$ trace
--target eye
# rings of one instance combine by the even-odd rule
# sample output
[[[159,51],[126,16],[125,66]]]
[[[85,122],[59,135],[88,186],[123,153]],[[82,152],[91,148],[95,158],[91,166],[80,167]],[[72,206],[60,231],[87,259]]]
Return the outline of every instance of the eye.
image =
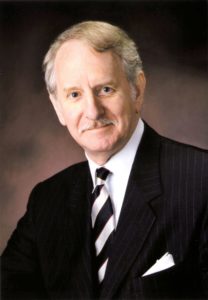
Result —
[[[73,91],[69,93],[68,92],[67,97],[68,99],[75,100],[81,96],[79,95],[81,95],[79,91]]]
[[[114,91],[114,89],[112,87],[108,86],[103,86],[98,93],[99,96],[106,96],[111,95]]]
[[[112,92],[112,88],[108,86],[104,86],[102,89],[104,93],[108,93]]]
[[[71,95],[71,97],[75,98],[78,97],[78,92],[72,92]]]

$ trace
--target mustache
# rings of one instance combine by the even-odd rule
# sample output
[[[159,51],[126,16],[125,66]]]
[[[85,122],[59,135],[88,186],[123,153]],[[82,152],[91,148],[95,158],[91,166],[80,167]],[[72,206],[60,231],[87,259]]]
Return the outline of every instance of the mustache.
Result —
[[[100,118],[99,120],[92,121],[89,123],[84,124],[80,129],[80,133],[83,133],[84,131],[100,128],[104,126],[111,125],[115,125],[118,123],[114,120],[112,120],[104,118]]]

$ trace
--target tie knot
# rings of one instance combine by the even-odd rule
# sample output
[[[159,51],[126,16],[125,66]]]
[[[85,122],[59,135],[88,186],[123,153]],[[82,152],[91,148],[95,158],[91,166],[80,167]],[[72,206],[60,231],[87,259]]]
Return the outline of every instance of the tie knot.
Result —
[[[103,180],[107,180],[106,179],[110,172],[109,170],[103,167],[102,167],[98,169],[96,169],[96,176],[101,179]]]

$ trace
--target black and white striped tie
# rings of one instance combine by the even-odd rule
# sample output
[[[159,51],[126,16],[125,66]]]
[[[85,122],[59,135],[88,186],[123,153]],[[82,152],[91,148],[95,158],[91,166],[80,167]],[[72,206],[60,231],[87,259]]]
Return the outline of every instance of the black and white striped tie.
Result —
[[[115,227],[114,225],[114,221],[112,205],[110,197],[108,193],[105,185],[105,181],[110,172],[102,167],[96,170],[97,183],[95,188],[93,192],[92,209],[91,216],[92,220],[93,236],[95,245],[96,253],[96,258],[99,282],[102,283],[104,278],[109,258],[110,244],[111,246],[114,231]]]

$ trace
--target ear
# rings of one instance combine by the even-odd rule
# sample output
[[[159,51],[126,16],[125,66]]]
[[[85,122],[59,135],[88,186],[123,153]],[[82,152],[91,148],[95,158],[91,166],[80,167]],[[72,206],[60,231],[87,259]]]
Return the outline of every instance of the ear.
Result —
[[[58,102],[58,98],[57,100],[54,95],[50,94],[49,93],[49,97],[51,101],[56,113],[60,123],[64,126],[66,126],[65,117],[64,119],[63,109],[59,101]]]
[[[146,84],[146,80],[145,75],[143,71],[142,71],[138,74],[137,78],[136,87],[136,100],[135,98],[136,106],[136,111],[138,114],[141,110],[141,107],[143,103],[144,97],[144,93]]]

